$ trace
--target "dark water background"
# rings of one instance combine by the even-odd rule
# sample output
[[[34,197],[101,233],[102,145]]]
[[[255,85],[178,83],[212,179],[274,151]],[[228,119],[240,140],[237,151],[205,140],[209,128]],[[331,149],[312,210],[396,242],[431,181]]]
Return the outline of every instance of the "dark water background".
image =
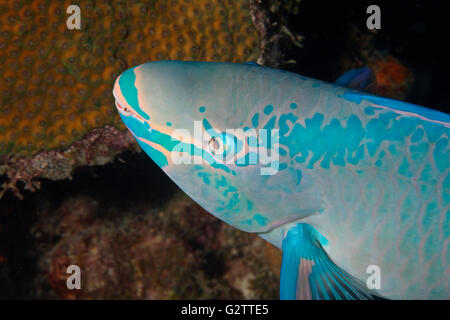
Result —
[[[304,43],[304,48],[289,52],[289,56],[300,62],[288,69],[301,74],[326,81],[332,82],[338,78],[342,71],[338,62],[343,57],[350,55],[355,49],[349,32],[354,27],[360,30],[366,30],[366,8],[373,3],[381,8],[381,30],[377,32],[374,43],[377,50],[391,54],[407,65],[414,73],[415,83],[411,93],[406,100],[413,103],[448,112],[450,108],[450,47],[448,39],[450,38],[450,20],[448,16],[449,3],[445,1],[429,0],[361,1],[322,1],[303,1],[298,16],[288,16],[289,23],[295,31],[305,36]]]

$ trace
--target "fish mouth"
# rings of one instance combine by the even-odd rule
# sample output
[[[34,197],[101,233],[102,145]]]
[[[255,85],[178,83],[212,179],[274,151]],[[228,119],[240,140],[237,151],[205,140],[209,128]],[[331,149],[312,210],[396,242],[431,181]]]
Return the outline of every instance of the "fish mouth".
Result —
[[[119,112],[122,113],[128,113],[129,111],[129,109],[121,105],[119,101],[116,98],[115,103],[115,105]]]
[[[120,115],[127,117],[133,117],[143,122],[148,122],[148,121],[134,110],[126,101],[122,103],[123,99],[119,98],[117,94],[116,93],[116,88],[114,88],[113,93],[112,91],[115,101],[115,105]]]
[[[143,122],[148,123],[148,120],[145,119],[140,115],[133,109],[125,104],[119,103],[121,102],[117,99],[115,99],[115,105],[119,113],[120,114],[126,117],[133,117]]]

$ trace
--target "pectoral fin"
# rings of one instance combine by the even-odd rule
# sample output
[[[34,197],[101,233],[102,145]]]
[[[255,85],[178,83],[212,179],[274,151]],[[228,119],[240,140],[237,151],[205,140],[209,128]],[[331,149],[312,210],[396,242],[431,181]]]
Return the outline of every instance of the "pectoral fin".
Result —
[[[357,69],[353,69],[349,70],[339,77],[335,82],[335,84],[346,87],[358,90],[364,91],[368,89],[371,84],[375,81],[373,73],[370,68],[361,68]]]
[[[375,299],[379,298],[373,290],[369,290],[365,285],[343,270],[333,263],[326,253],[318,239],[316,230],[308,224],[300,223],[288,231],[282,243],[283,257],[281,270],[280,299],[287,300],[299,299],[326,300],[332,300]]]

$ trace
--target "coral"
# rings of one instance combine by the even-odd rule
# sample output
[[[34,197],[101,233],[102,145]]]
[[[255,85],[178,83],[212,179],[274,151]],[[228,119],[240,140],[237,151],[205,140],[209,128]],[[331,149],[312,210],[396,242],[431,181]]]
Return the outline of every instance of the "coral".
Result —
[[[125,69],[145,62],[164,59],[222,61],[242,62],[255,59],[258,51],[258,33],[252,25],[247,0],[212,0],[86,1],[0,0],[0,155],[17,155],[30,156],[39,152],[60,148],[66,148],[93,129],[109,125],[124,129],[113,103],[111,91],[114,79]],[[68,5],[79,5],[81,12],[81,30],[69,30],[66,26],[66,19],[70,16],[66,12]]]
[[[278,248],[268,242],[264,243],[266,244],[265,253],[268,264],[273,274],[278,276],[280,274],[282,258],[282,251]]]
[[[265,247],[264,241],[252,234],[245,234],[223,223],[203,210],[185,195],[178,193],[163,207],[137,204],[133,210],[116,212],[107,209],[92,197],[77,196],[67,199],[54,211],[48,206],[42,205],[38,212],[39,222],[31,229],[40,255],[35,293],[39,298],[98,299],[132,298],[137,299],[212,299],[277,298],[278,279],[266,264]],[[72,264],[80,266],[82,274],[82,290],[67,290],[67,267]]]

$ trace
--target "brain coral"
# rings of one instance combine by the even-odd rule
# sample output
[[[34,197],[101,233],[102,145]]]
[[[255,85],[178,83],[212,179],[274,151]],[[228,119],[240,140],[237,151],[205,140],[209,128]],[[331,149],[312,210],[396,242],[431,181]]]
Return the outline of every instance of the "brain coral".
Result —
[[[241,62],[255,60],[259,51],[258,34],[251,21],[247,0],[206,0],[90,1],[0,0],[0,156],[16,155],[31,156],[40,151],[68,147],[92,129],[109,125],[123,129],[112,100],[111,90],[114,79],[125,69],[144,62],[163,59],[222,61]],[[70,4],[79,5],[81,12],[81,30],[68,30],[66,20],[71,15],[65,12]]]

